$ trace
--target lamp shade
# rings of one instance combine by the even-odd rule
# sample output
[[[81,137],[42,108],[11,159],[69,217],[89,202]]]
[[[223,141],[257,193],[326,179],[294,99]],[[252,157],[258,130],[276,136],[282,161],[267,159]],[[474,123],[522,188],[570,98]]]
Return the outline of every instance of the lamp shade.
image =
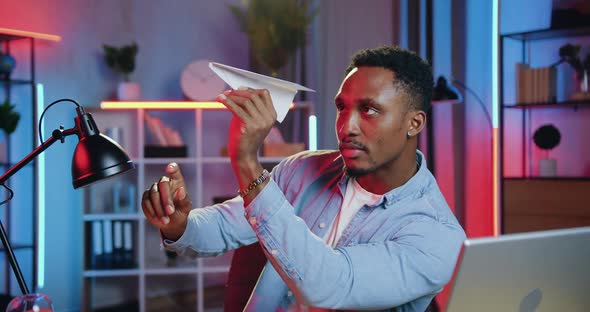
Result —
[[[434,104],[446,102],[457,103],[461,102],[463,99],[461,93],[455,88],[450,84],[447,81],[443,76],[439,76],[433,91],[432,102]]]
[[[133,163],[120,145],[108,137],[98,132],[96,135],[84,136],[79,140],[74,153],[72,163],[72,171],[73,187],[76,189],[106,178],[122,173],[135,167]]]

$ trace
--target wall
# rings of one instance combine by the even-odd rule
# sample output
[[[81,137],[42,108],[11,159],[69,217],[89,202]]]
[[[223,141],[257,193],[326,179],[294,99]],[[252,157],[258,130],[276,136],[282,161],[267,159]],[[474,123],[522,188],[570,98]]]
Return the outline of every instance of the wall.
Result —
[[[381,45],[391,45],[394,31],[393,10],[392,2],[387,0],[372,0],[368,6],[365,2],[350,0],[321,0],[320,5],[320,13],[315,34],[315,42],[314,55],[316,60],[317,86],[318,92],[315,96],[316,102],[316,111],[318,118],[318,129],[319,147],[337,149],[337,141],[334,128],[336,112],[333,101],[336,94],[344,77],[344,71],[350,62],[352,55],[358,50],[364,48],[371,48]]]

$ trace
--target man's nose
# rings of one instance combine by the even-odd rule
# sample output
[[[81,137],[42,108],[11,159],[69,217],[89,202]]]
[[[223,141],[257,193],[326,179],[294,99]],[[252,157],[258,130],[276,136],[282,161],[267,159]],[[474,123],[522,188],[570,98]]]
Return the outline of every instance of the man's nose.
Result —
[[[352,135],[357,135],[359,132],[359,118],[358,114],[354,113],[350,113],[345,116],[341,116],[343,117],[339,131],[341,135],[349,136]]]

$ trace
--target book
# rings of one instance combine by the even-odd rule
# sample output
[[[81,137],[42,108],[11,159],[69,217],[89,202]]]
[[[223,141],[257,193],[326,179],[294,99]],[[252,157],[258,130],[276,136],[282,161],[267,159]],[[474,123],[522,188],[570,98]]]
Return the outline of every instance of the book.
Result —
[[[113,224],[113,267],[118,268],[123,267],[123,232],[122,221],[114,221]]]
[[[120,181],[116,181],[118,182],[113,183],[112,190],[112,209],[113,213],[120,213],[122,212],[121,205],[121,192],[122,184]]]
[[[162,129],[162,124],[160,120],[158,118],[150,116],[148,113],[144,113],[144,118],[150,132],[155,139],[157,144],[163,146],[167,146],[168,144]]]
[[[133,236],[133,225],[131,221],[126,221],[123,225],[123,266],[129,268],[134,266],[134,259]]]
[[[515,72],[516,70],[516,78],[515,76],[516,84],[516,99],[517,103],[527,103],[527,94],[528,90],[527,82],[528,84],[527,77],[527,71],[529,67],[528,64],[518,63],[517,62]]]
[[[102,230],[104,248],[103,252],[104,266],[106,269],[112,267],[113,259],[113,250],[112,227],[112,220],[103,220],[103,232]]]
[[[92,221],[91,227],[92,247],[92,253],[90,257],[90,268],[95,269],[102,268],[103,264],[103,246],[102,225],[101,221]]]

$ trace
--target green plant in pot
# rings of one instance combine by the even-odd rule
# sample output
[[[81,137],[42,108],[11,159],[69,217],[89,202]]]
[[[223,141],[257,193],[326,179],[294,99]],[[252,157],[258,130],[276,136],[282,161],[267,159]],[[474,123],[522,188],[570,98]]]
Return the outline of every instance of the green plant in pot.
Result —
[[[581,99],[590,98],[589,87],[590,63],[590,53],[587,53],[584,57],[580,56],[581,46],[579,45],[573,45],[568,43],[560,47],[559,52],[560,59],[557,64],[565,62],[569,64],[575,72],[576,93],[572,97],[572,99]]]
[[[246,8],[236,5],[228,5],[231,11],[237,20],[241,30],[247,34],[249,42],[253,67],[261,66],[261,68],[251,68],[255,71],[267,73],[276,77],[285,66],[296,51],[306,45],[307,30],[317,13],[317,9],[310,11],[309,1],[285,0],[278,1],[274,0],[249,0]]]
[[[556,159],[550,158],[549,155],[549,151],[553,149],[559,145],[561,139],[561,135],[558,129],[554,125],[550,124],[547,124],[540,127],[534,132],[533,136],[533,140],[536,146],[546,152],[545,157],[540,159],[539,164],[539,176],[555,176],[557,169],[557,163]]]
[[[15,105],[11,104],[7,99],[0,106],[0,129],[6,134],[4,135],[9,135],[13,133],[16,129],[19,121],[20,120],[20,116],[18,112],[14,111]]]
[[[3,140],[3,137],[7,137],[15,131],[19,122],[20,118],[20,114],[18,112],[14,111],[15,105],[11,104],[7,99],[0,106],[0,129],[4,134],[0,139],[0,143],[7,140]],[[0,161],[5,161],[7,158],[4,147],[0,147]]]
[[[136,57],[138,53],[138,46],[135,42],[131,44],[118,47],[104,44],[103,47],[105,61],[108,67],[121,76],[122,78],[118,85],[117,94],[118,99],[124,101],[132,101],[140,99],[140,87],[138,83],[131,81],[130,76],[134,71],[136,66]]]

